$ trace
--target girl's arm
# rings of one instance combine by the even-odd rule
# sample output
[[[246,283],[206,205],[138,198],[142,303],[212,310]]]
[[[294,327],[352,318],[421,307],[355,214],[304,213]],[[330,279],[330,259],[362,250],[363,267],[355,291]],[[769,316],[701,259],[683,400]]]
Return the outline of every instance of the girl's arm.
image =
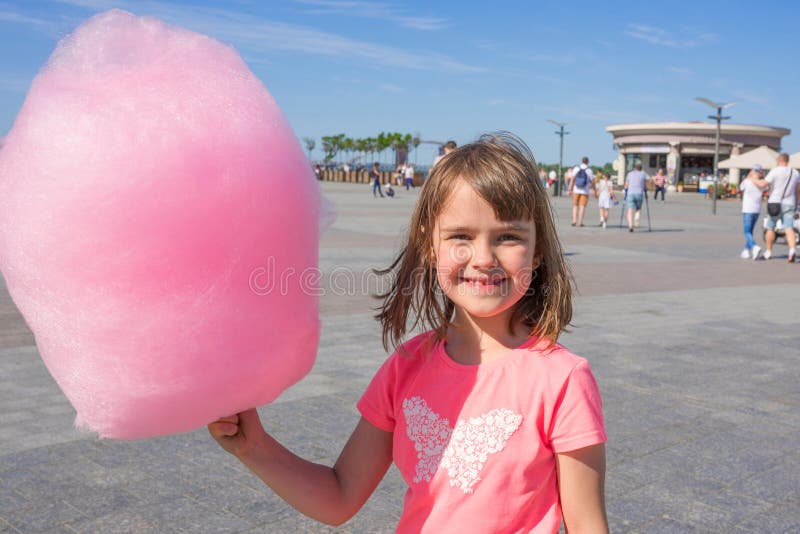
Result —
[[[386,472],[392,461],[392,433],[378,429],[362,417],[341,453],[333,468],[310,462],[299,457],[288,450],[265,432],[255,408],[234,416],[226,417],[208,425],[209,431],[225,450],[232,454],[250,469],[278,495],[298,511],[316,520],[333,525],[340,525],[353,516],[367,500]]]
[[[556,454],[556,461],[560,498],[566,530],[569,534],[591,533],[596,534],[608,533],[604,497],[605,461],[605,447],[603,443],[568,452]]]

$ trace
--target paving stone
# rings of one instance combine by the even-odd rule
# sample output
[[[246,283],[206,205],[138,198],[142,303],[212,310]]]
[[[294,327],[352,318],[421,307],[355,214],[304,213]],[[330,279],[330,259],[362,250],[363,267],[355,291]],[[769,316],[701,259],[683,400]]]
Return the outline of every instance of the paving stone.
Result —
[[[554,199],[559,230],[580,291],[575,298],[574,329],[559,341],[589,360],[601,388],[608,434],[607,502],[611,532],[800,532],[797,446],[800,436],[800,343],[800,317],[796,312],[800,286],[800,267],[779,261],[739,261],[741,223],[738,202],[720,202],[716,218],[701,197],[683,194],[652,208],[654,233],[570,227],[570,199]],[[341,528],[326,527],[295,512],[210,438],[206,430],[140,441],[110,442],[73,428],[74,411],[46,370],[29,333],[0,286],[0,332],[0,532],[114,533],[119,532],[314,532],[393,532],[401,512],[405,483],[393,466],[362,510]],[[339,219],[323,237],[320,249],[322,335],[317,361],[311,374],[259,412],[266,428],[291,449],[312,461],[333,462],[359,418],[355,403],[385,358],[372,297],[380,282],[369,270],[391,263],[417,192],[399,195],[391,205],[373,200],[367,188],[326,183],[323,188],[339,209]],[[353,282],[345,293],[335,282]],[[775,253],[786,256],[784,244]]]
[[[788,503],[782,503],[774,506],[768,510],[752,517],[738,525],[737,532],[759,532],[780,533],[787,534],[800,532],[800,503],[796,501]]]
[[[25,533],[48,533],[63,529],[65,524],[71,521],[75,521],[86,517],[83,512],[57,497],[55,492],[48,498],[40,499],[35,502],[30,502],[30,506],[22,509],[3,511],[1,517],[14,528]]]

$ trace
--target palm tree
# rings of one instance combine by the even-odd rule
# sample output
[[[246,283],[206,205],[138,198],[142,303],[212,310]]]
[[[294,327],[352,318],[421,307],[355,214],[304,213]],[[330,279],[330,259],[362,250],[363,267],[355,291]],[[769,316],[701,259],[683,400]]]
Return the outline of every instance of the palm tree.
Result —
[[[377,142],[377,138],[373,137],[368,137],[366,140],[366,150],[370,155],[370,159],[374,159],[374,156],[372,156],[377,150],[378,143]],[[373,163],[370,160],[369,164]]]
[[[303,137],[303,141],[305,145],[308,152],[308,158],[310,162],[311,160],[311,153],[315,147],[316,145],[315,139],[310,137]]]
[[[347,164],[351,158],[351,153],[353,149],[353,139],[348,137],[343,137],[341,143],[341,147],[345,155],[345,163]]]
[[[333,136],[321,136],[322,148],[325,154],[325,158],[324,159],[326,163],[331,161],[335,157],[336,151],[335,141]]]
[[[407,160],[407,154],[412,137],[409,133],[404,135],[400,133],[396,132],[391,135],[392,143],[392,147],[395,152],[395,164],[397,164],[399,159],[399,155],[401,151],[405,151]]]
[[[381,155],[385,149],[391,145],[391,139],[386,133],[382,132],[378,134],[376,141],[376,149],[378,153],[378,158],[380,164],[381,161]]]
[[[421,143],[421,134],[417,131],[411,140],[411,143],[414,148],[415,152],[415,158],[414,165],[416,169],[417,165],[418,159],[417,160],[418,152],[418,147]]]

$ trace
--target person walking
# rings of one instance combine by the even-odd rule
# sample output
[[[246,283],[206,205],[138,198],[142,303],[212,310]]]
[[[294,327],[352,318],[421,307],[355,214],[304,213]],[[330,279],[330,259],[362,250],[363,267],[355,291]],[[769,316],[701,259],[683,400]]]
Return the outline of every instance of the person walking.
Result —
[[[627,214],[628,229],[631,234],[634,230],[634,219],[637,227],[639,220],[639,216],[643,201],[643,196],[648,178],[647,174],[643,172],[641,163],[637,163],[632,171],[627,174],[625,182]]]
[[[661,199],[663,204],[665,201],[665,197],[666,181],[667,177],[663,168],[659,168],[656,175],[653,178],[654,185],[655,189],[654,197],[654,201],[658,200],[659,191],[661,194]]]
[[[405,179],[405,189],[409,191],[409,188],[414,188],[413,180],[415,172],[414,168],[410,162],[406,162],[405,166],[403,171]]]
[[[768,200],[768,212],[767,229],[765,238],[766,248],[763,259],[771,259],[772,251],[776,237],[775,230],[777,222],[781,221],[789,249],[788,262],[793,263],[796,258],[796,237],[793,226],[797,204],[797,200],[800,196],[800,174],[789,166],[789,154],[781,153],[777,159],[777,166],[768,173],[765,179],[770,186],[770,192]]]
[[[589,192],[595,190],[594,177],[593,171],[589,166],[589,157],[583,157],[580,165],[574,168],[568,184],[568,195],[572,195],[573,199],[572,226],[584,226],[583,221],[586,207],[588,203]]]
[[[382,199],[384,196],[381,189],[381,175],[378,162],[374,162],[370,174],[373,180],[373,187],[372,191],[374,197],[378,197],[378,193]]]
[[[600,179],[596,184],[596,193],[598,200],[600,220],[599,226],[606,228],[609,217],[609,213],[612,200],[614,199],[613,186],[608,173],[600,173]]]
[[[763,168],[760,164],[756,164],[748,174],[746,178],[740,185],[740,189],[742,192],[742,211],[743,231],[745,239],[745,247],[739,256],[743,259],[751,259],[756,260],[760,257],[761,247],[756,242],[753,236],[753,229],[759,218],[763,192],[768,187],[768,183],[764,178],[764,173]]]

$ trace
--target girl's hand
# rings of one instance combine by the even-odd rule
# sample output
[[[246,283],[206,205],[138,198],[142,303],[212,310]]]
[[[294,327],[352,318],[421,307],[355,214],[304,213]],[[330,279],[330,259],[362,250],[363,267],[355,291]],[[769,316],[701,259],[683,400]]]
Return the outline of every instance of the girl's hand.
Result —
[[[224,417],[208,425],[209,433],[226,451],[240,459],[247,457],[254,450],[263,445],[266,435],[256,410],[254,408],[235,415]]]

